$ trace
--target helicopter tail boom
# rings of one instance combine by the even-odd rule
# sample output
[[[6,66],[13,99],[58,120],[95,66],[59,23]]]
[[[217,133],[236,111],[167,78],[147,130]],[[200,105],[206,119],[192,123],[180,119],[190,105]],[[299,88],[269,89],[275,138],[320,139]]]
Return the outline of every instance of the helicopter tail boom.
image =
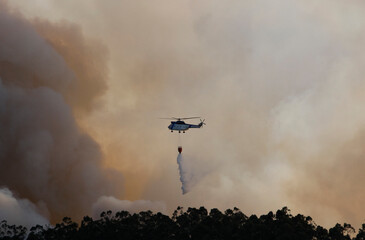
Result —
[[[195,125],[191,124],[190,123],[189,128],[200,128],[204,125],[206,125],[205,121],[204,123],[205,120],[206,119],[202,120],[201,121],[198,125]]]

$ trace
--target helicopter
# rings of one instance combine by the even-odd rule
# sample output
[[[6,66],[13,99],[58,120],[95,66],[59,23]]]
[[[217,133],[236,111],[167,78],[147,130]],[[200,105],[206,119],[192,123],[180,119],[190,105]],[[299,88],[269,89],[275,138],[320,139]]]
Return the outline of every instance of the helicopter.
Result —
[[[191,128],[200,128],[204,125],[206,125],[205,120],[206,119],[202,120],[200,119],[201,122],[200,123],[196,125],[194,124],[190,124],[186,123],[183,121],[182,120],[192,119],[196,119],[201,117],[197,117],[179,118],[174,117],[170,118],[160,118],[163,119],[169,119],[178,120],[176,121],[171,121],[171,124],[167,127],[172,131],[170,132],[177,131],[180,133],[182,132],[184,133]]]

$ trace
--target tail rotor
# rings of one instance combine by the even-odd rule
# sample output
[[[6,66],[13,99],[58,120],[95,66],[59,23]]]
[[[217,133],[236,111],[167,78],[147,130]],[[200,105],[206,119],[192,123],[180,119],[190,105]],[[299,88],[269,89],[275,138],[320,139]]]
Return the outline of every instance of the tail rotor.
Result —
[[[200,126],[203,127],[203,125],[206,125],[205,120],[206,119],[201,120],[203,119],[200,119],[201,123],[200,121]]]

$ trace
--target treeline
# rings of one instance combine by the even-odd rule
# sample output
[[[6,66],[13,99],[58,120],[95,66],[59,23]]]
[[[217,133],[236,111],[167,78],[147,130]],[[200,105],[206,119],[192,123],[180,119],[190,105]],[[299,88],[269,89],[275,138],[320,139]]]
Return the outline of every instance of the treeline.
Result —
[[[204,207],[196,208],[189,208],[185,211],[179,206],[170,217],[160,213],[155,214],[149,211],[132,214],[125,211],[118,212],[114,214],[110,211],[101,213],[100,219],[95,220],[87,216],[83,218],[80,225],[66,216],[61,222],[53,226],[35,226],[28,230],[22,226],[8,225],[6,221],[0,222],[0,239],[54,240],[91,239],[121,239],[125,240],[146,239],[150,240],[175,239],[184,240],[191,239],[208,240],[221,239],[247,239],[258,240],[263,239],[273,240],[277,239],[284,240],[312,240],[316,239],[347,240],[365,240],[365,223],[356,235],[354,228],[349,224],[337,224],[328,230],[314,223],[311,217],[299,214],[295,216],[291,215],[290,211],[286,206],[275,213],[271,212],[259,217],[255,215],[247,216],[236,208],[222,212],[217,209],[213,209],[209,212]]]

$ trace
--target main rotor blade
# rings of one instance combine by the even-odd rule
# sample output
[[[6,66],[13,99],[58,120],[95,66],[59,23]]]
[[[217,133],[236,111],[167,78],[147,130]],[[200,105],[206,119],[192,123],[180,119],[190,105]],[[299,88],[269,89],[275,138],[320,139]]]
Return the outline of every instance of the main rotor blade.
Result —
[[[194,119],[201,118],[199,117],[195,117],[181,118],[172,117],[170,118],[158,118],[161,119],[169,119],[172,120],[170,119],[179,120]]]
[[[186,118],[180,118],[178,119],[184,120],[188,119],[192,119],[201,118],[199,117],[190,117]]]

